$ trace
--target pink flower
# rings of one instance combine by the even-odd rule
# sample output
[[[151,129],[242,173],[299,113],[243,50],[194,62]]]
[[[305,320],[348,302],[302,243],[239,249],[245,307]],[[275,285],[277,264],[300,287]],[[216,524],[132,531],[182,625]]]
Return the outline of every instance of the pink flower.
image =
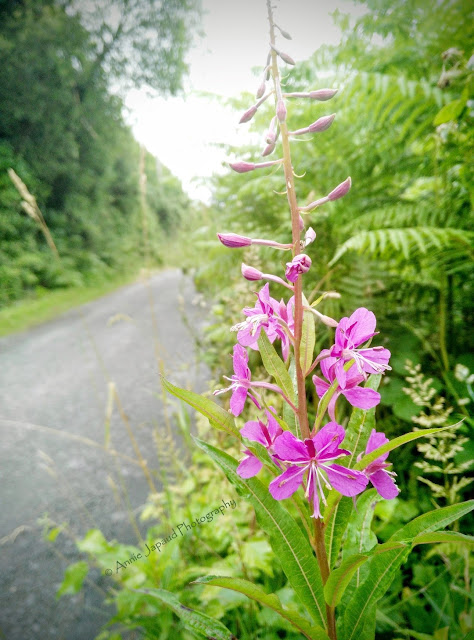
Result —
[[[335,407],[336,401],[340,394],[344,395],[351,405],[358,408],[367,410],[372,408],[379,404],[381,396],[376,390],[357,386],[364,381],[364,376],[358,373],[355,363],[346,373],[346,384],[344,390],[338,385],[329,403],[328,408],[328,413],[332,420],[335,420]],[[329,354],[329,350],[323,350],[319,356],[325,358],[320,361],[321,371],[323,375],[329,382],[314,375],[312,379],[315,385],[317,393],[320,398],[325,394],[336,378],[335,370],[336,358],[329,357],[323,357]]]
[[[288,280],[293,283],[298,279],[299,275],[307,272],[311,266],[312,261],[308,255],[304,254],[299,254],[293,258],[291,262],[286,263],[286,267],[285,275]]]
[[[389,350],[382,347],[377,347],[358,349],[358,347],[376,335],[375,329],[376,323],[375,314],[363,307],[358,309],[349,317],[341,318],[335,333],[335,343],[329,351],[329,355],[338,359],[334,366],[335,375],[341,388],[345,390],[347,382],[347,373],[344,369],[344,363],[354,359],[359,374],[366,378],[368,374],[375,373],[379,374],[391,369],[388,363],[391,354]]]
[[[389,454],[387,452],[369,464],[364,471],[365,474],[380,495],[386,499],[393,499],[398,495],[399,490],[393,479],[396,474],[390,471],[385,471],[390,465],[385,462]],[[371,433],[366,447],[365,454],[369,453],[389,442],[384,433],[377,432],[374,428]],[[362,453],[358,458],[362,458]]]
[[[252,239],[248,237],[232,233],[218,233],[217,235],[221,243],[225,246],[229,248],[239,248],[252,245]]]
[[[230,378],[223,376],[232,383],[227,388],[214,391],[214,395],[218,395],[227,391],[232,390],[232,395],[230,401],[230,410],[233,415],[237,416],[241,414],[243,410],[247,396],[247,394],[259,410],[261,408],[259,403],[255,397],[250,391],[251,383],[251,373],[248,364],[248,355],[246,350],[240,344],[234,345],[233,356],[233,361],[234,375]]]
[[[307,482],[305,496],[313,505],[313,517],[321,518],[320,501],[326,504],[323,487],[335,489],[345,496],[355,496],[364,490],[368,482],[364,473],[332,463],[337,459],[351,453],[339,448],[339,444],[344,440],[345,432],[342,426],[334,422],[330,422],[326,425],[312,438],[302,441],[296,438],[291,432],[286,431],[274,441],[275,456],[278,461],[289,465],[285,471],[270,483],[269,490],[272,496],[278,500],[287,498],[294,494],[303,483],[305,474],[307,474]]]
[[[261,421],[248,421],[240,431],[241,435],[251,441],[256,442],[264,446],[271,455],[273,451],[274,440],[284,432],[270,411],[266,410],[267,422],[267,426]],[[248,450],[245,450],[245,456],[237,468],[237,472],[241,477],[246,478],[253,477],[258,474],[264,464],[252,453]],[[269,408],[275,413],[273,407]]]
[[[241,345],[258,350],[258,339],[263,328],[272,344],[278,337],[285,341],[286,335],[278,316],[279,304],[276,300],[270,297],[268,282],[257,295],[257,301],[254,308],[244,308],[243,313],[248,317],[245,321],[234,326],[232,330],[238,330],[237,339]]]

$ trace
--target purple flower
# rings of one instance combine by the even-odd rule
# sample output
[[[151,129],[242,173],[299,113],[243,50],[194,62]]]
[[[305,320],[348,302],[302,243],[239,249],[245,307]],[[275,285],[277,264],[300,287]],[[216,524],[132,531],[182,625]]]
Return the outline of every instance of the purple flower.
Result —
[[[239,433],[247,439],[261,444],[267,449],[271,455],[273,451],[274,440],[284,432],[270,411],[266,410],[267,422],[266,426],[262,421],[250,421],[246,423]],[[253,477],[258,474],[264,464],[252,453],[248,450],[244,451],[245,456],[237,469],[237,473],[243,478],[248,478]],[[275,413],[273,407],[269,408]]]
[[[229,248],[239,248],[252,245],[252,239],[248,237],[233,233],[218,233],[217,235],[221,243],[225,246]]]
[[[233,361],[234,375],[230,378],[223,376],[232,383],[229,387],[215,391],[213,395],[218,395],[227,391],[232,390],[232,395],[230,401],[230,411],[235,416],[241,415],[248,395],[255,405],[260,409],[260,405],[254,395],[250,393],[251,381],[251,373],[248,364],[248,355],[246,350],[240,344],[234,345],[233,356]]]
[[[344,395],[351,405],[358,408],[367,410],[372,408],[379,404],[381,396],[376,390],[357,386],[365,380],[364,376],[358,373],[355,363],[346,373],[346,383],[344,388],[338,385],[328,405],[328,413],[332,420],[335,420],[335,407],[336,401],[340,394]],[[320,361],[321,371],[323,375],[329,382],[314,375],[312,379],[315,385],[317,393],[320,398],[325,394],[336,378],[335,367],[338,359],[330,357],[323,357],[330,352],[324,349],[319,356],[325,358]]]
[[[287,469],[270,483],[269,490],[272,496],[278,500],[285,499],[293,495],[303,482],[307,473],[307,481],[305,495],[313,505],[313,517],[321,518],[320,499],[326,504],[323,488],[331,489],[332,487],[345,496],[354,496],[362,492],[366,487],[368,480],[364,473],[332,463],[334,460],[351,453],[339,448],[339,444],[344,440],[345,432],[343,427],[334,422],[330,422],[326,425],[312,438],[302,441],[298,439],[290,432],[286,431],[275,440],[274,447],[275,457],[281,463],[285,463],[289,465]]]
[[[238,331],[237,338],[238,342],[245,347],[249,346],[254,349],[258,350],[257,343],[263,328],[272,344],[278,337],[285,341],[286,334],[277,314],[280,306],[276,299],[270,298],[268,282],[257,295],[257,301],[254,308],[244,308],[243,313],[248,317],[245,321],[234,326],[231,330]]]
[[[375,314],[363,307],[358,309],[349,317],[341,318],[335,333],[335,344],[329,351],[329,355],[337,359],[334,368],[336,377],[341,388],[345,390],[347,382],[347,373],[344,369],[344,363],[354,359],[359,374],[366,378],[368,374],[375,373],[379,374],[391,369],[388,363],[391,354],[389,350],[382,347],[377,347],[358,349],[358,347],[376,335],[375,329],[376,323]]]
[[[304,254],[299,254],[293,258],[291,262],[286,263],[286,267],[285,275],[288,280],[293,283],[298,279],[299,275],[307,272],[311,266],[312,261],[308,255]]]
[[[388,452],[383,454],[371,463],[365,468],[364,473],[380,495],[386,499],[393,499],[398,495],[399,490],[393,479],[396,474],[391,471],[385,471],[389,464],[385,462],[389,454]],[[373,428],[366,446],[365,454],[369,454],[376,449],[389,442],[384,433],[378,432]],[[361,453],[358,458],[362,457]]]

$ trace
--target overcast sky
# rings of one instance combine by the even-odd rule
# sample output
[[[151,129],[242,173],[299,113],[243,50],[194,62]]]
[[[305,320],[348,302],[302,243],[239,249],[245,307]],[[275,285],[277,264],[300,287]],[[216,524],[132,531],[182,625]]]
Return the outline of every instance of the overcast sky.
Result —
[[[221,169],[226,158],[223,151],[214,145],[220,143],[239,145],[248,140],[248,124],[237,126],[240,114],[198,94],[208,92],[227,97],[237,96],[244,90],[255,92],[259,82],[250,69],[264,65],[268,50],[268,27],[265,0],[203,0],[204,11],[203,28],[205,35],[189,53],[190,75],[186,82],[186,98],[159,99],[148,96],[145,90],[133,90],[126,96],[127,118],[137,139],[178,177],[191,197],[209,201],[210,191],[205,179]],[[354,16],[363,14],[364,8],[347,0],[276,0],[275,21],[293,37],[291,41],[279,39],[287,51],[296,61],[307,59],[322,43],[338,43],[339,32],[329,14],[337,8]]]

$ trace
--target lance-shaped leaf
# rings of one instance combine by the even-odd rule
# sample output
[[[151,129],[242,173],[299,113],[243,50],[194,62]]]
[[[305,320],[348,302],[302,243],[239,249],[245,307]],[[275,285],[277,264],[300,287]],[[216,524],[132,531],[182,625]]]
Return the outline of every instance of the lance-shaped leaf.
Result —
[[[384,453],[392,451],[402,445],[419,438],[425,437],[454,427],[458,425],[451,425],[447,427],[424,429],[407,433],[392,440],[364,456],[354,467],[354,469],[359,470],[365,469],[369,464],[378,458]]]
[[[423,544],[452,543],[474,544],[474,536],[471,536],[457,532],[449,531],[436,531],[438,532],[427,533],[416,536],[413,540],[413,545]]]
[[[334,490],[328,494],[328,503],[326,510],[329,514],[326,520],[326,511],[325,514],[325,540],[328,563],[330,570],[334,566],[338,558],[342,538],[346,529],[351,514],[354,508],[352,498],[342,496]]]
[[[411,542],[418,536],[436,531],[445,527],[474,509],[474,500],[470,500],[459,504],[452,505],[431,511],[416,518],[400,529],[391,536],[390,541],[407,541]]]
[[[268,594],[263,590],[261,586],[255,584],[241,578],[237,578],[211,575],[197,579],[193,584],[202,584],[215,586],[230,589],[236,591],[245,595],[249,598],[275,611],[288,621],[301,633],[310,640],[329,640],[328,636],[322,627],[316,625],[310,622],[295,611],[284,607],[281,603],[277,595],[272,593]]]
[[[313,360],[315,341],[316,337],[315,330],[315,322],[313,313],[310,311],[305,309],[303,312],[302,332],[300,346],[300,363],[303,374],[305,376],[312,364]],[[303,306],[309,307],[309,304],[303,294]]]
[[[295,404],[296,399],[293,384],[290,376],[283,361],[278,355],[275,349],[269,340],[265,332],[261,331],[258,341],[258,345],[264,366],[266,370],[275,380],[277,384],[282,390],[285,395]]]
[[[267,488],[257,478],[243,479],[236,472],[238,463],[235,459],[205,442],[195,438],[196,443],[211,457],[224,472],[228,479],[236,488],[239,494],[250,502],[254,508],[259,523],[263,530],[269,535],[270,543],[276,556],[280,562],[291,586],[315,622],[320,626],[326,628],[324,595],[322,581],[317,563],[307,539],[295,521],[283,506],[271,496]]]
[[[401,544],[379,555],[372,557],[370,561],[368,576],[361,586],[354,592],[344,612],[343,625],[344,631],[342,635],[342,640],[361,640],[369,637],[363,635],[365,624],[370,623],[374,605],[386,592],[394,578],[396,573],[409,554],[410,547]]]
[[[236,426],[234,417],[213,401],[193,392],[185,390],[172,384],[164,378],[162,378],[163,385],[167,391],[176,397],[185,402],[206,417],[212,426],[229,434],[237,437],[241,439],[240,433]]]
[[[137,591],[158,600],[173,610],[176,614],[183,622],[186,628],[207,639],[212,638],[216,640],[238,640],[221,622],[206,615],[191,609],[182,604],[173,593],[162,589],[153,588],[151,589],[139,589]]]
[[[324,592],[327,603],[333,607],[339,603],[344,593],[352,578],[362,565],[368,561],[371,557],[384,554],[392,551],[395,549],[407,548],[405,544],[396,542],[378,545],[369,552],[365,554],[357,553],[345,558],[337,569],[331,572],[324,588]]]

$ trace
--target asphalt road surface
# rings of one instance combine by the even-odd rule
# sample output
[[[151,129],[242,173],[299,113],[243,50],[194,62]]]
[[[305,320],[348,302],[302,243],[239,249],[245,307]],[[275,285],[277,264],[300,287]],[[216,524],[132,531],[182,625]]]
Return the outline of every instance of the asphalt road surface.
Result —
[[[176,384],[204,390],[207,373],[200,361],[194,339],[205,322],[206,310],[197,304],[192,282],[177,270],[167,270],[151,277],[149,284],[137,283],[123,288],[108,296],[73,310],[41,326],[0,340],[0,637],[9,640],[92,640],[114,611],[105,608],[98,588],[87,587],[79,595],[54,598],[67,565],[80,559],[74,540],[63,533],[59,535],[54,545],[45,541],[38,520],[45,516],[58,523],[67,522],[75,535],[82,536],[90,528],[99,527],[106,537],[129,543],[136,543],[124,506],[117,501],[107,477],[113,468],[109,453],[80,439],[85,438],[103,445],[110,383],[114,383],[141,450],[153,469],[158,467],[152,435],[153,427],[163,424],[163,407],[160,399],[159,368],[154,347],[156,333],[167,376]],[[148,489],[142,470],[121,458],[120,464],[133,508],[138,510],[147,498]],[[110,445],[125,455],[133,457],[133,448],[116,406],[110,420]],[[105,586],[107,577],[93,571],[90,575],[98,587]]]

